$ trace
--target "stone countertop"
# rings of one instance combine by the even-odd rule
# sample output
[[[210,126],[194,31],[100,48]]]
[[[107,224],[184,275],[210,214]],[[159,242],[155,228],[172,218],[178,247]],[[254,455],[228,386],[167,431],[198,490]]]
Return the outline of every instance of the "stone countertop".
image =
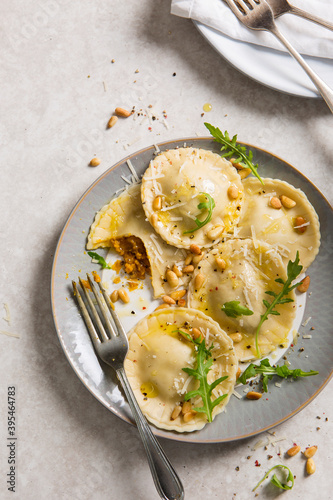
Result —
[[[56,243],[70,211],[84,191],[108,168],[129,154],[149,145],[175,138],[208,135],[203,124],[205,120],[238,136],[239,140],[268,150],[292,164],[312,181],[329,201],[333,199],[332,166],[333,143],[332,116],[322,100],[301,98],[280,93],[254,82],[231,66],[210,47],[190,21],[171,16],[169,1],[104,1],[34,0],[30,2],[4,0],[2,4],[0,121],[1,161],[1,275],[0,304],[3,309],[0,319],[0,499],[18,498],[24,500],[107,500],[152,500],[158,498],[136,430],[106,410],[87,390],[73,372],[62,351],[53,324],[50,302],[50,275]],[[182,444],[164,439],[162,444],[184,483],[187,500],[209,499],[246,500],[256,496],[250,491],[275,460],[295,442],[302,446],[318,445],[316,474],[308,477],[304,472],[304,461],[300,455],[287,461],[296,477],[294,490],[284,493],[288,499],[332,498],[333,477],[329,470],[332,448],[332,381],[306,408],[274,430],[277,443],[252,449],[257,442],[271,437],[268,433],[232,443],[209,445]],[[7,436],[7,388],[15,385],[18,434],[16,494],[7,490],[8,457]],[[120,119],[114,128],[107,130],[106,125],[116,106],[130,109],[135,106],[136,114],[127,119]],[[257,490],[259,499],[275,499],[281,492],[270,484]],[[87,165],[96,154],[103,161],[93,169]],[[145,117],[147,109],[154,109],[155,121]],[[202,112],[205,102],[213,106],[209,113]]]

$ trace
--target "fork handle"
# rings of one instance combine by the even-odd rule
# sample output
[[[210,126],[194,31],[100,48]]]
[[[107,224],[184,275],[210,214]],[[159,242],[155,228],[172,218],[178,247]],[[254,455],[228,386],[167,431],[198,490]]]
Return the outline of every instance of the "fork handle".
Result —
[[[299,16],[316,23],[328,29],[333,30],[333,24],[326,21],[320,18],[298,8],[294,6],[291,6],[291,8],[289,11],[289,13]]]
[[[274,34],[287,49],[290,53],[302,67],[319,91],[332,113],[333,113],[333,90],[315,73],[305,61],[302,56],[298,53],[290,43],[278,29],[274,23],[270,28],[269,31]]]
[[[148,461],[156,488],[161,498],[165,500],[184,500],[184,490],[181,482],[178,476],[157,440],[153,434],[138,404],[128,380],[124,369],[122,368],[115,371],[121,383],[135,420],[147,455]]]

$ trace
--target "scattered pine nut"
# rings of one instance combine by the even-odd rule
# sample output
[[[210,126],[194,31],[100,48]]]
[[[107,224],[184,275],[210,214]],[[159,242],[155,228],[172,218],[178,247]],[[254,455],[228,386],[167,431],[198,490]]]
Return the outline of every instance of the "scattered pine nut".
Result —
[[[186,290],[184,289],[180,290],[178,290],[170,293],[170,297],[176,301],[177,301],[184,297],[186,293]]]
[[[182,410],[181,410],[183,415],[187,414],[186,413],[191,411],[192,410],[192,406],[190,401],[185,401],[182,406]]]
[[[130,116],[132,113],[129,111],[123,108],[119,107],[118,106],[115,110],[115,114],[118,116],[125,118]]]
[[[239,195],[239,193],[238,188],[234,185],[230,185],[227,191],[227,193],[230,199],[237,199]]]
[[[154,211],[160,210],[162,206],[162,200],[161,196],[156,196],[153,201],[153,202],[152,206]]]
[[[112,128],[116,123],[118,121],[118,117],[115,115],[111,116],[111,117],[108,122],[108,128]]]
[[[238,172],[240,176],[240,177],[242,180],[247,177],[251,173],[251,169],[249,168],[243,168],[238,171]]]
[[[197,265],[202,259],[204,256],[204,252],[203,252],[199,255],[194,255],[192,261],[193,265]]]
[[[240,343],[243,338],[242,334],[238,332],[233,333],[229,334],[229,336],[233,341],[235,343]]]
[[[239,378],[242,372],[241,368],[239,366],[236,373],[236,380]]]
[[[151,216],[150,223],[151,221],[152,226],[156,226],[159,219],[157,214],[155,213],[154,212]]]
[[[294,446],[287,450],[287,452],[286,452],[288,456],[292,457],[299,453],[301,449],[301,447],[297,445]]]
[[[170,418],[172,419],[170,420],[175,420],[180,414],[182,410],[182,407],[180,405],[176,405],[172,413]]]
[[[312,474],[315,472],[316,468],[314,460],[312,458],[308,458],[306,464],[306,470],[307,474],[311,475]]]
[[[192,254],[188,254],[185,259],[184,265],[186,266],[190,264],[191,264],[193,257],[193,255]]]
[[[118,296],[120,300],[124,303],[129,303],[130,301],[130,299],[127,292],[124,288],[120,288],[118,291]]]
[[[293,208],[296,204],[296,202],[290,198],[284,195],[281,195],[280,198],[281,202],[284,207],[288,209]]]
[[[168,308],[171,306],[168,304],[164,303],[162,304],[157,307],[156,307],[154,311],[156,311],[162,309]]]
[[[166,295],[162,297],[162,299],[164,302],[164,303],[172,305],[176,304],[176,301],[174,299],[167,295]]]
[[[198,338],[202,337],[202,335],[201,331],[197,328],[194,327],[192,330],[192,335],[194,339],[198,339]]]
[[[301,282],[297,289],[299,292],[304,293],[308,290],[310,283],[310,277],[308,274]]]
[[[216,260],[217,267],[222,271],[226,269],[226,263],[224,259],[220,257],[216,257],[215,262]]]
[[[200,248],[199,246],[195,244],[191,244],[190,246],[190,250],[193,254],[198,255],[200,255],[202,253]]]
[[[262,394],[254,391],[251,391],[246,394],[246,398],[252,400],[259,400],[262,396]]]
[[[308,448],[307,448],[303,453],[306,458],[312,458],[315,454],[317,451],[318,447],[316,446],[312,446]]]
[[[230,161],[234,167],[238,170],[240,170],[244,168],[241,164],[236,162],[235,158],[231,158]]]
[[[183,274],[181,270],[174,264],[172,268],[172,270],[176,275],[177,277],[181,277]]]
[[[178,305],[181,307],[185,307],[186,305],[186,300],[184,299],[179,299],[178,301]]]
[[[92,158],[90,162],[90,166],[94,167],[98,166],[101,162],[101,160],[99,158],[95,157],[93,158]]]
[[[187,265],[189,266],[185,266],[182,271],[184,271],[182,272],[186,274],[188,273],[192,273],[194,270],[194,266],[192,265]]]
[[[112,302],[114,303],[118,301],[119,297],[118,290],[114,290],[111,294],[110,297]]]
[[[197,413],[193,410],[192,410],[188,412],[183,416],[183,419],[186,424],[187,423],[193,419],[196,414]]]
[[[169,285],[173,288],[177,287],[179,282],[179,280],[177,276],[174,272],[169,269],[166,272],[166,278]]]
[[[206,234],[207,238],[213,241],[219,237],[222,233],[224,229],[224,226],[220,225],[218,225],[210,229]]]
[[[205,280],[205,276],[203,274],[199,273],[195,276],[194,282],[195,288],[196,290],[200,289],[203,284]]]
[[[272,197],[269,203],[272,208],[277,209],[281,209],[282,205],[282,204],[279,198],[275,197]]]
[[[295,220],[294,227],[297,232],[302,234],[303,233],[306,231],[307,228],[308,227],[303,225],[306,224],[306,220],[301,216],[299,216],[295,218]]]

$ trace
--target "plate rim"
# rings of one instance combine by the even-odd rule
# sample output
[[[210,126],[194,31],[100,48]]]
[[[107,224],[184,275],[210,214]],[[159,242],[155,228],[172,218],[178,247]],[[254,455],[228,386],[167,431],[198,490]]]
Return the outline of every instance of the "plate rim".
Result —
[[[63,341],[62,333],[58,324],[54,298],[55,292],[56,268],[62,242],[69,224],[82,203],[90,192],[107,176],[118,167],[134,157],[150,150],[156,151],[156,146],[159,148],[175,143],[187,143],[193,141],[205,141],[209,140],[215,142],[211,136],[203,136],[195,137],[191,136],[177,139],[172,139],[147,146],[124,157],[106,170],[87,188],[78,200],[70,212],[64,224],[57,242],[53,258],[52,264],[50,286],[50,296],[52,315],[54,326],[62,349],[72,369],[84,386],[102,406],[125,422],[131,425],[135,425],[134,423],[119,412],[117,408],[113,408],[99,397],[80,375],[79,371],[71,361],[67,347]],[[233,437],[204,439],[199,441],[191,438],[192,433],[177,433],[161,430],[151,424],[151,429],[156,436],[173,441],[192,444],[208,444],[230,442],[237,441],[255,436],[274,428],[291,418],[301,411],[317,397],[330,381],[333,376],[333,365],[329,374],[318,389],[305,402],[290,413],[272,424],[255,431]],[[237,141],[237,143],[249,148],[254,148],[282,162],[303,178],[303,180],[310,184],[317,193],[327,204],[331,211],[333,211],[331,204],[312,181],[295,167],[277,155],[261,147],[241,141]],[[184,440],[184,434],[187,436]]]

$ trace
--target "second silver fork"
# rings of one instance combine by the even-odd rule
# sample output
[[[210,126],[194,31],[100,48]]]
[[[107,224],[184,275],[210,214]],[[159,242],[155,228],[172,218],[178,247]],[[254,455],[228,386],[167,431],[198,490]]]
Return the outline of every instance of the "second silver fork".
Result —
[[[286,47],[289,52],[302,67],[319,91],[332,113],[333,113],[333,91],[311,68],[302,57],[278,29],[274,21],[273,11],[265,0],[226,0],[226,2],[232,11],[243,24],[250,29],[257,30],[264,30],[269,31]]]

